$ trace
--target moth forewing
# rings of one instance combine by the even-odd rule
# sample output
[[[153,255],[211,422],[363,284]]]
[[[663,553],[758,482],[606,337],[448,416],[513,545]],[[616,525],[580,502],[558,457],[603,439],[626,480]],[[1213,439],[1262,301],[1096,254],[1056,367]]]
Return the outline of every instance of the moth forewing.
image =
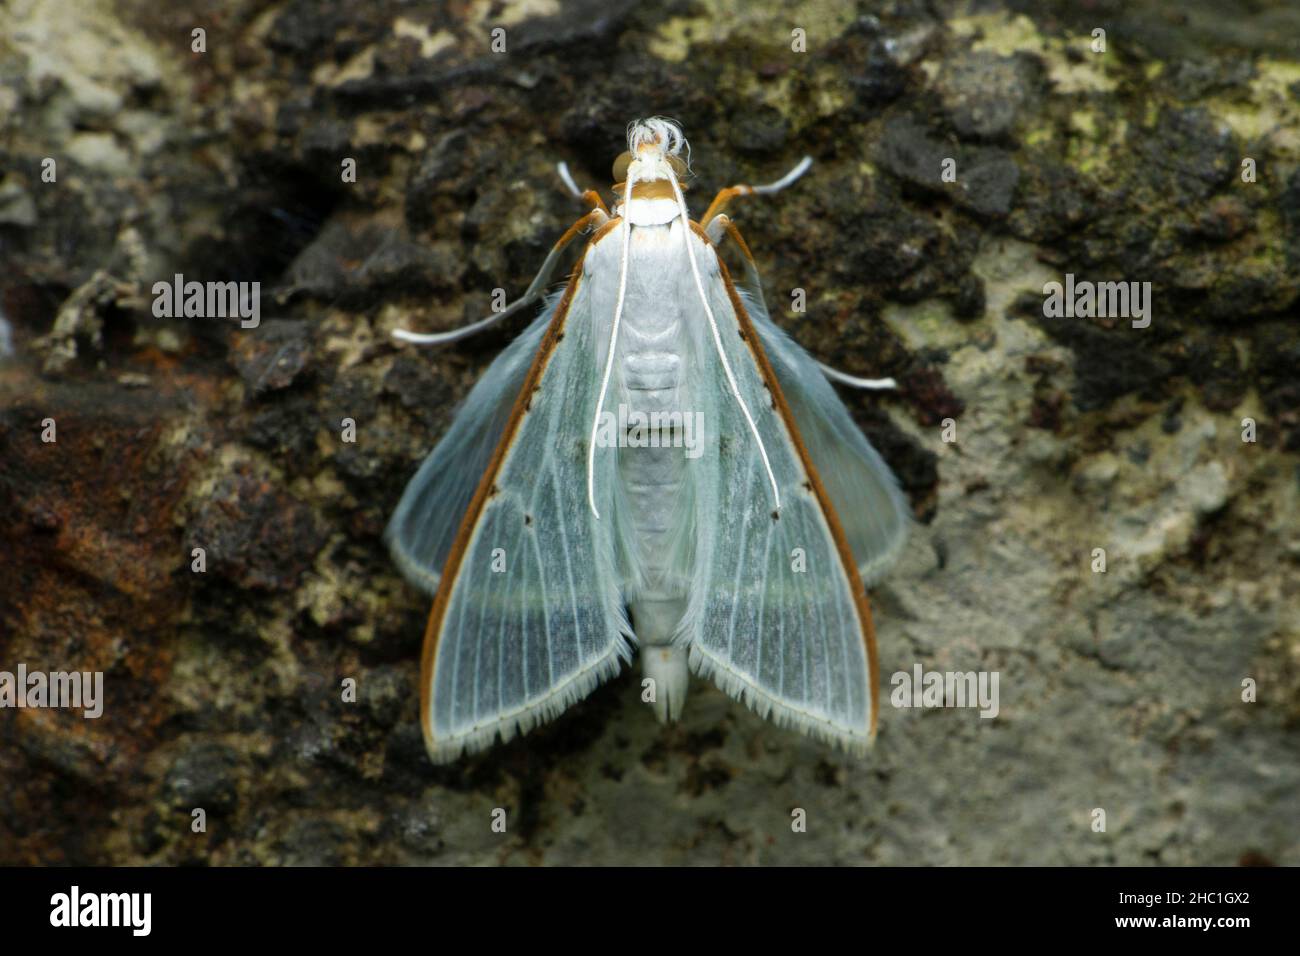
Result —
[[[753,414],[781,495],[781,508],[774,508],[764,471],[734,404],[719,395],[712,407],[722,438],[711,474],[700,481],[716,495],[707,505],[713,514],[703,533],[697,568],[701,581],[691,610],[690,649],[692,669],[775,722],[861,753],[870,743],[875,733],[878,703],[875,637],[865,593],[836,510],[811,459],[757,331],[725,267],[700,230],[695,237],[708,268],[703,280],[714,313],[726,323],[722,339],[742,395]]]
[[[585,513],[585,489],[575,482],[586,441],[571,409],[593,398],[595,328],[579,262],[552,317],[491,460],[463,517],[440,581],[426,629],[421,682],[422,724],[427,748],[435,761],[446,761],[516,735],[554,717],[615,673],[631,653],[625,637],[630,634],[619,596],[608,524],[601,526]],[[612,494],[612,481],[604,474],[604,495]]]

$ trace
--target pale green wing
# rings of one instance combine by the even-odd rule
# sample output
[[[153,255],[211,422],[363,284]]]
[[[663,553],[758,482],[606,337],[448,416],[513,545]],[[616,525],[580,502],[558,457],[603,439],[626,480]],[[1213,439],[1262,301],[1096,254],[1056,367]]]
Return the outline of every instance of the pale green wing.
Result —
[[[711,452],[700,460],[696,488],[700,501],[697,576],[681,638],[691,641],[691,667],[775,722],[860,753],[874,735],[875,695],[873,637],[864,592],[845,543],[799,450],[798,439],[766,383],[758,359],[762,346],[741,323],[712,249],[692,236],[709,301],[739,392],[755,421],[776,485],[775,494],[757,442],[726,380],[711,333],[705,331],[691,347],[699,381],[692,394],[700,396],[716,436]],[[679,295],[699,297],[687,266]]]
[[[588,430],[600,380],[595,333],[586,281],[573,279],[565,302],[558,303],[534,364],[521,386],[521,403],[503,428],[499,447],[469,505],[466,522],[449,549],[449,559],[435,599],[426,639],[422,705],[426,744],[434,761],[445,761],[509,738],[553,717],[619,670],[620,662],[631,659],[630,632],[615,570],[612,520],[598,521],[589,510],[585,477]],[[597,456],[597,504],[607,516],[613,513],[615,457]]]

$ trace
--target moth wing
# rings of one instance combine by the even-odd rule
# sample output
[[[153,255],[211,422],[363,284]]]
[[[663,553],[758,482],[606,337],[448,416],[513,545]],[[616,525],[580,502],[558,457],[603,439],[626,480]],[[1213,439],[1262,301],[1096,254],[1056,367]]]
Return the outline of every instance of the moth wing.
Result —
[[[601,379],[590,295],[579,267],[554,312],[493,454],[453,541],[427,626],[422,671],[422,723],[429,755],[438,763],[489,746],[498,734],[503,741],[555,716],[619,670],[621,661],[630,660],[630,631],[615,570],[613,521],[596,519],[590,511],[585,480],[590,421]],[[608,517],[613,511],[615,456],[596,456],[597,507]]]
[[[800,345],[770,319],[760,291],[756,286],[756,275],[752,275],[748,287],[739,293],[766,351],[809,454],[834,505],[864,583],[874,582],[900,556],[912,523],[910,507],[891,470],[860,430],[834,389],[812,357]]]
[[[694,365],[703,379],[691,391],[706,407],[707,421],[713,422],[712,453],[700,458],[696,490],[701,506],[695,582],[682,636],[690,641],[691,668],[778,725],[788,726],[859,753],[872,741],[876,716],[876,670],[874,638],[866,595],[839,521],[802,441],[764,348],[725,269],[710,247],[692,237],[709,301],[738,388],[761,435],[780,496],[780,511],[775,510],[771,483],[753,435],[728,385],[711,338],[695,345]],[[680,294],[700,301],[689,272]]]
[[[450,428],[426,458],[407,485],[387,527],[384,538],[400,572],[413,585],[431,596],[435,593],[459,525],[506,426],[529,369],[561,298],[557,293],[534,322],[499,354],[457,409]]]

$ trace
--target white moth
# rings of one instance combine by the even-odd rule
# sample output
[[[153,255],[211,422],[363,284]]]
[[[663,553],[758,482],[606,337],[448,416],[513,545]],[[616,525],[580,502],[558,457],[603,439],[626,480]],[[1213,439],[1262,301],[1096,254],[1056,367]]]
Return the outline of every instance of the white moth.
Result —
[[[444,343],[463,338],[539,301],[568,241],[593,230],[563,293],[549,297],[537,319],[497,357],[406,489],[385,536],[403,575],[435,597],[425,636],[421,681],[422,726],[430,758],[441,763],[523,733],[582,699],[640,651],[647,698],[662,722],[681,715],[691,670],[778,723],[861,754],[875,737],[878,688],[875,640],[864,586],[897,557],[905,539],[910,512],[891,472],[854,424],[826,376],[862,387],[891,387],[893,382],[855,379],[821,366],[768,318],[750,252],[721,208],[734,197],[778,191],[807,171],[809,158],[776,184],[723,189],[699,224],[690,219],[681,190],[689,151],[679,126],[658,117],[629,125],[628,151],[614,164],[617,200],[610,214],[594,190],[580,195],[594,207],[561,238],[524,296],[505,310],[454,332],[431,335],[396,332],[405,342]],[[738,290],[714,247],[731,234],[746,259],[746,283]],[[561,164],[569,191],[580,194]]]

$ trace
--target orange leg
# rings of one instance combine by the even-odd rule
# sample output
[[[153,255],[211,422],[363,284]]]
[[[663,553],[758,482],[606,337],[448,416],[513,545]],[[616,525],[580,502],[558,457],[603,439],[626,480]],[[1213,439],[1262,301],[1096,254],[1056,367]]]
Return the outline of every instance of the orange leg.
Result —
[[[608,216],[609,210],[596,190],[590,189],[583,191],[579,189],[569,171],[566,163],[560,161],[557,165],[557,171],[568,192],[577,199],[584,202],[593,210],[598,209]]]
[[[717,194],[701,221],[709,224],[733,198],[757,194],[769,194],[777,192],[789,186],[804,174],[813,165],[810,157],[805,156],[790,172],[780,179],[772,183],[759,186],[739,185],[725,188]]]
[[[730,236],[743,254],[751,271],[756,271],[756,265],[751,251],[747,243],[730,217],[723,212],[706,221],[708,225],[700,226],[696,223],[692,223],[695,231],[713,245],[717,246],[725,235]]]
[[[599,210],[608,216],[610,211],[597,191],[593,189],[588,189],[583,193],[581,198],[595,210]]]
[[[715,197],[700,222],[710,223],[733,198],[751,195],[755,192],[753,187],[746,185],[737,185],[722,189]]]
[[[608,211],[593,190],[589,190],[588,194],[593,196],[599,208],[594,208],[571,225],[556,243],[551,254],[558,254],[574,237],[592,227],[598,228],[606,224],[609,219]]]

